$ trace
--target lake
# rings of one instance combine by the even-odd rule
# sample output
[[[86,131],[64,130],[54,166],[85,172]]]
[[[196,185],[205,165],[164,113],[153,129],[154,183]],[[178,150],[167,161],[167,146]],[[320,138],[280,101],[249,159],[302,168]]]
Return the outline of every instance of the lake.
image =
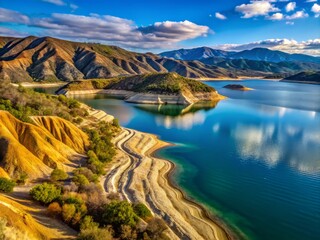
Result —
[[[181,106],[163,106],[130,104],[118,99],[104,98],[107,96],[86,96],[79,99],[92,107],[103,110],[117,117],[123,126],[158,135],[162,140],[172,142],[176,146],[160,150],[157,154],[176,163],[177,169],[172,180],[183,189],[189,197],[201,203],[222,219],[244,239],[275,240],[308,240],[319,239],[320,233],[320,85],[313,85],[261,80],[246,80],[239,82],[255,90],[243,92],[221,88],[227,84],[240,81],[217,81],[205,83],[216,88],[221,93],[229,98],[216,104],[186,108]]]

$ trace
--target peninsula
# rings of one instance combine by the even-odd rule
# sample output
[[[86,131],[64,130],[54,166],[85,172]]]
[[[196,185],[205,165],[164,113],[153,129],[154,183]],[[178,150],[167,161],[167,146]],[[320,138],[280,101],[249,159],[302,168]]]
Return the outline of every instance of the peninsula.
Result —
[[[119,77],[107,79],[86,80],[71,82],[57,91],[57,94],[63,94],[67,96],[90,94],[96,94],[100,93],[119,96],[128,102],[150,104],[166,104],[189,105],[198,102],[209,102],[218,101],[225,98],[214,89],[214,88],[197,81],[183,77],[176,73],[158,73],[154,74],[149,74],[124,77]]]

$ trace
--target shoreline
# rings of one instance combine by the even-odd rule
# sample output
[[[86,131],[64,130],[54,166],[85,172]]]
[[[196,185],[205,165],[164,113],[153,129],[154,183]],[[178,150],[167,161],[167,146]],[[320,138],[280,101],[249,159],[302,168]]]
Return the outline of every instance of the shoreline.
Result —
[[[272,78],[256,77],[240,77],[238,78],[201,78],[195,79],[193,80],[202,81],[208,81],[206,82],[215,81],[234,81],[251,80],[259,80],[274,81],[276,82],[281,80],[284,78],[276,78],[278,79]]]
[[[225,233],[226,236],[228,240],[233,240],[238,239],[234,232],[233,233],[224,222],[216,216],[215,216],[205,207],[201,204],[189,198],[182,188],[177,185],[172,179],[175,172],[177,168],[177,166],[172,160],[168,159],[160,158],[156,156],[157,152],[167,147],[175,146],[174,144],[168,143],[168,145],[166,146],[161,146],[157,148],[152,149],[152,147],[149,151],[149,155],[152,157],[166,161],[170,163],[171,165],[170,169],[169,169],[165,175],[167,179],[169,186],[180,192],[184,201],[188,202],[193,205],[199,208],[203,211],[204,215],[204,217],[218,225]],[[163,140],[159,140],[158,136],[151,134],[155,137],[157,141],[161,141]],[[151,133],[146,133],[149,134]]]
[[[172,161],[165,159],[159,158],[155,155],[160,149],[173,145],[159,139],[156,135],[141,132],[131,129],[122,128],[124,129],[115,139],[115,144],[119,151],[119,156],[110,165],[102,182],[103,187],[107,193],[112,189],[120,193],[121,197],[131,202],[142,202],[149,208],[154,215],[165,220],[169,228],[168,235],[171,239],[200,239],[233,240],[239,237],[220,219],[211,214],[205,207],[195,201],[188,198],[181,188],[175,185],[171,178],[176,169],[175,165]]]
[[[16,87],[18,87],[20,84],[22,87],[29,88],[34,88],[41,87],[45,88],[58,87],[63,86],[67,84],[66,82],[48,83],[44,83],[28,82],[23,82],[19,83],[12,83],[10,84]]]

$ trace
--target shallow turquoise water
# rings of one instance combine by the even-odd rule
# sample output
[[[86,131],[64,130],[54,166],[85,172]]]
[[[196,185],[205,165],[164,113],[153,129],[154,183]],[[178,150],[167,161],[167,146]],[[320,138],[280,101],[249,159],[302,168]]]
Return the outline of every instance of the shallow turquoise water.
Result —
[[[257,80],[248,80],[241,83],[256,90],[245,92],[222,89],[230,81],[206,82],[228,98],[219,102],[217,106],[205,106],[203,110],[198,106],[188,109],[175,106],[161,106],[130,104],[118,99],[106,99],[102,96],[80,98],[83,102],[116,116],[124,126],[159,135],[161,139],[175,143],[175,147],[163,149],[158,154],[175,162],[179,168],[173,177],[175,182],[192,198],[203,204],[238,232],[243,238],[269,240],[308,240],[319,239],[320,233],[320,86]]]

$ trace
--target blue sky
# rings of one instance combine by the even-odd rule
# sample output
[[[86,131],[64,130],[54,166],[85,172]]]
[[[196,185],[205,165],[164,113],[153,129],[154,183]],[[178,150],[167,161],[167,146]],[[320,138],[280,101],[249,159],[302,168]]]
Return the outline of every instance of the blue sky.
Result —
[[[55,37],[79,41],[92,41],[115,45],[138,51],[153,51],[157,52],[177,48],[189,48],[201,46],[209,46],[229,50],[237,50],[248,49],[259,46],[291,52],[302,52],[315,55],[320,55],[320,4],[315,0],[301,0],[297,1],[279,0],[162,0],[155,1],[127,0],[11,0],[0,0],[0,35],[19,36],[25,36],[29,35],[44,36],[49,35]]]

